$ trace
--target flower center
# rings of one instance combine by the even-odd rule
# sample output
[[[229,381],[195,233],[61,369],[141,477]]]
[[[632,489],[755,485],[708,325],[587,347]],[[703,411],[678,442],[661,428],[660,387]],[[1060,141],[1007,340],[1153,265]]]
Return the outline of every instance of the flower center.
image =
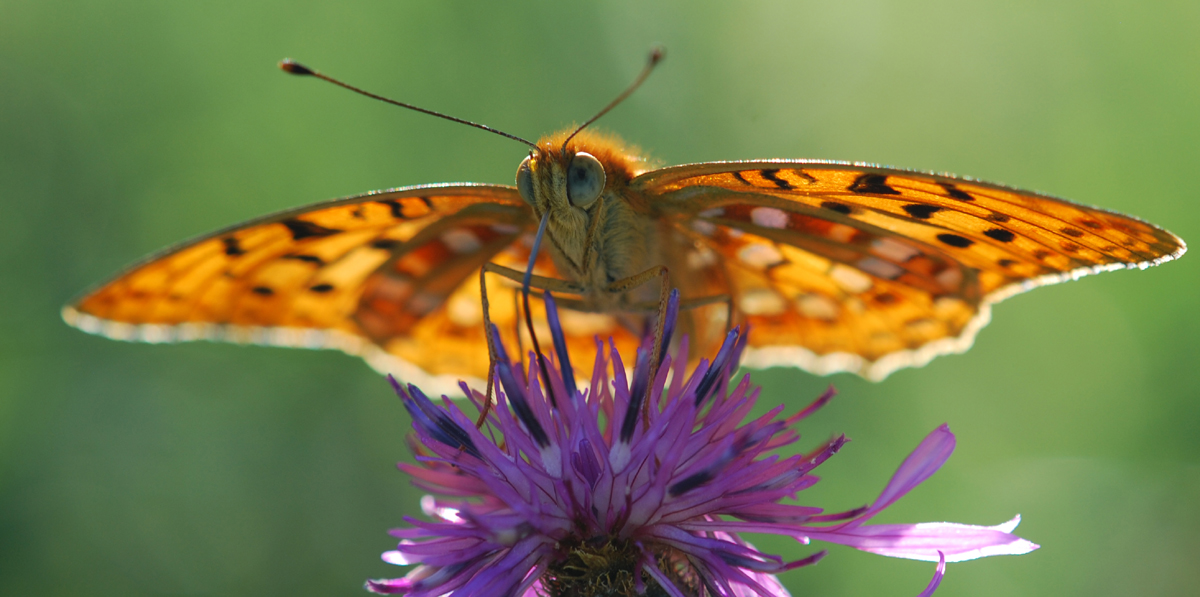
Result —
[[[551,565],[543,577],[543,586],[550,597],[669,597],[668,593],[650,575],[642,571],[645,593],[636,592],[633,571],[641,555],[633,542],[618,540],[593,540],[588,542],[563,545],[564,559]],[[699,583],[684,555],[670,548],[651,548],[656,555],[657,565],[677,587],[689,596],[699,595]]]

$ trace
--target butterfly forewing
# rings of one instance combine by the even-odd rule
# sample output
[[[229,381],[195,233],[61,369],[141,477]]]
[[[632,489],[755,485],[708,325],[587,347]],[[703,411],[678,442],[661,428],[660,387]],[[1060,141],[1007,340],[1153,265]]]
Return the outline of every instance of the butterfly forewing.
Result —
[[[1106,269],[1147,266],[1181,255],[1184,244],[1170,233],[1136,219],[1040,195],[952,177],[858,165],[823,162],[768,161],[696,164],[648,172],[631,183],[632,188],[653,197],[661,215],[695,238],[697,245],[720,254],[729,273],[730,291],[740,317],[755,327],[748,365],[794,364],[819,373],[848,370],[878,380],[897,368],[921,365],[935,355],[965,350],[989,316],[990,304],[1021,290]],[[676,260],[675,271],[687,271],[687,257]]]
[[[441,185],[386,191],[289,210],[172,247],[132,267],[63,310],[65,319],[83,329],[120,339],[154,341],[188,340],[201,338],[314,347],[334,347],[357,353],[372,350],[373,343],[386,347],[394,335],[410,332],[415,317],[436,315],[454,321],[447,300],[459,286],[479,285],[477,277],[469,280],[483,262],[504,250],[531,227],[530,212],[511,187],[484,185]],[[363,300],[365,290],[397,287],[397,280],[412,282],[412,291],[384,312],[396,320],[380,323],[380,313]],[[426,357],[408,359],[421,369],[435,369],[437,351],[426,351]]]

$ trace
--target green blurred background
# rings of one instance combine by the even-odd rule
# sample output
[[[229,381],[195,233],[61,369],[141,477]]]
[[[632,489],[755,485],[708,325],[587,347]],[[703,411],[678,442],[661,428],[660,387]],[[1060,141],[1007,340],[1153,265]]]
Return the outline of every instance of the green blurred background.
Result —
[[[0,0],[0,595],[360,595],[363,578],[400,575],[378,558],[393,543],[384,531],[416,511],[419,494],[391,464],[405,457],[409,421],[382,378],[355,359],[336,353],[207,344],[156,346],[119,343],[83,334],[60,323],[58,310],[72,295],[165,244],[270,211],[379,188],[447,181],[509,182],[525,150],[511,141],[353,96],[332,86],[285,76],[274,65],[289,56],[377,92],[532,137],[588,117],[629,82],[654,42],[665,43],[669,57],[642,90],[601,122],[666,164],[725,159],[800,157],[860,160],[976,176],[1136,214],[1195,242],[1200,236],[1196,175],[1200,154],[1200,3],[1120,1],[620,3],[586,7],[568,3],[59,2]],[[802,503],[847,509],[872,499],[907,452],[936,425],[947,421],[959,437],[958,452],[938,475],[877,520],[887,522],[946,520],[993,525],[1021,512],[1020,534],[1044,546],[1031,555],[951,565],[939,595],[1185,595],[1200,587],[1200,350],[1200,256],[1141,272],[1117,272],[1016,297],[1000,305],[972,351],[872,384],[836,375],[841,397],[803,426],[805,448],[839,431],[855,440],[823,469],[825,481],[803,495]],[[784,576],[795,595],[913,595],[934,571],[931,564],[888,559],[837,547],[822,564]],[[758,373],[769,403],[807,401],[831,381],[788,369]],[[764,538],[759,544],[796,559],[814,549]]]

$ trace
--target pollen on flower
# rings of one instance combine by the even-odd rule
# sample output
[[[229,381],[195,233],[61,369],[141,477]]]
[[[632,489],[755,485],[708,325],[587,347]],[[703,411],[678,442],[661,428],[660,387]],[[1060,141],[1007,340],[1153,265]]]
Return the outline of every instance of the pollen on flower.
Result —
[[[1039,546],[1011,534],[1020,518],[992,527],[947,523],[868,525],[870,519],[934,473],[953,452],[955,437],[944,424],[929,434],[907,458],[873,504],[840,513],[785,502],[818,481],[812,472],[845,445],[845,436],[835,437],[809,453],[783,457],[774,451],[799,439],[793,427],[833,398],[832,389],[795,414],[785,415],[782,405],[760,417],[746,420],[760,394],[747,375],[731,384],[747,339],[744,331],[733,329],[717,354],[687,372],[687,337],[681,338],[676,351],[652,355],[649,339],[633,357],[633,375],[628,376],[620,354],[599,342],[591,384],[577,389],[552,296],[546,293],[547,321],[556,345],[544,372],[534,363],[525,371],[510,360],[497,339],[496,379],[501,389],[482,429],[448,397],[436,403],[412,385],[393,383],[414,423],[417,464],[399,464],[428,495],[421,508],[431,520],[405,518],[408,526],[390,531],[401,543],[383,556],[388,563],[415,566],[402,578],[366,581],[371,592],[415,596],[592,596],[735,597],[788,595],[774,574],[818,562],[826,553],[803,547],[813,540],[842,544],[882,555],[939,563],[922,596],[932,594],[942,577],[946,563],[993,555],[1028,553]],[[753,531],[796,538],[797,558],[762,553],[739,536]],[[670,340],[678,308],[678,294],[672,293],[665,317],[665,337]],[[486,397],[462,386],[477,408]],[[654,379],[651,357],[662,359]]]

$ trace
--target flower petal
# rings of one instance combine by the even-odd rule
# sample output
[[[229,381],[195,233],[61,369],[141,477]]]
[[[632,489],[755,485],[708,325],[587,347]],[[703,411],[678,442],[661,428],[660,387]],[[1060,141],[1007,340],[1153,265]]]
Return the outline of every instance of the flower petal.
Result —
[[[878,498],[864,513],[848,525],[855,526],[862,524],[913,489],[937,471],[946,461],[953,452],[956,444],[956,438],[945,423],[930,433],[905,460],[898,469]]]
[[[940,584],[941,580],[944,575],[946,561],[943,554],[939,552],[938,566],[935,570],[935,574],[925,589],[917,597],[930,597],[936,590]]]
[[[939,523],[895,524],[839,527],[805,534],[810,538],[850,546],[860,550],[892,557],[928,561],[937,561],[943,557],[950,563],[997,555],[1020,555],[1039,549],[1038,545],[1007,532],[1011,528],[1011,522],[991,527],[943,522]]]

